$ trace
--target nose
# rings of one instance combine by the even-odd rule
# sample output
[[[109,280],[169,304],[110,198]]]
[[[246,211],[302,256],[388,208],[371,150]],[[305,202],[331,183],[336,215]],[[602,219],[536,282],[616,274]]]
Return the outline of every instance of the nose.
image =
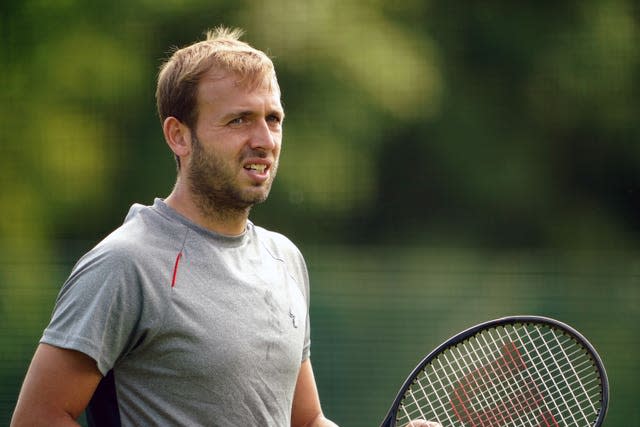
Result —
[[[268,122],[264,119],[256,121],[251,135],[250,146],[255,149],[262,149],[266,151],[273,150],[280,142],[281,134],[271,129]]]

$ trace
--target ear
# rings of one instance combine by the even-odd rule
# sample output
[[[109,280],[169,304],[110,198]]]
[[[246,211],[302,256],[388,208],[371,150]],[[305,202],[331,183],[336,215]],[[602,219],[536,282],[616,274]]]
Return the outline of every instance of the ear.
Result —
[[[163,124],[163,131],[165,140],[172,151],[176,156],[181,158],[190,154],[192,146],[191,141],[191,129],[176,118],[172,116],[166,118]]]

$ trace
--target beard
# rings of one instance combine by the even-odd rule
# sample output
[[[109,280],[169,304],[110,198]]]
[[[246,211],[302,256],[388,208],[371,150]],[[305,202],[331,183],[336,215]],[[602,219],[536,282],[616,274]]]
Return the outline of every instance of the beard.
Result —
[[[247,214],[253,205],[264,202],[268,197],[277,169],[277,161],[273,164],[270,170],[270,177],[268,181],[262,184],[256,184],[249,188],[243,188],[238,180],[238,170],[214,153],[207,152],[194,134],[192,138],[193,153],[188,172],[189,184],[197,206],[205,215],[226,218]],[[266,152],[248,149],[242,156],[266,157]]]

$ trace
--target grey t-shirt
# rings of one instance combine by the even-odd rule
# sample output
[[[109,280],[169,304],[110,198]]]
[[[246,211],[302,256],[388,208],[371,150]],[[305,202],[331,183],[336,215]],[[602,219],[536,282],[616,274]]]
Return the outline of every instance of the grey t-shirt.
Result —
[[[51,322],[44,332],[41,342],[82,352],[96,360],[99,370],[112,380],[109,395],[120,423],[127,426],[239,426],[243,425],[290,426],[292,399],[300,364],[309,356],[308,275],[302,255],[287,238],[249,223],[244,234],[236,237],[223,236],[202,228],[176,213],[161,200],[156,198],[153,206],[133,205],[123,225],[116,230],[78,261],[58,296]],[[101,393],[95,395],[91,405],[105,408]]]

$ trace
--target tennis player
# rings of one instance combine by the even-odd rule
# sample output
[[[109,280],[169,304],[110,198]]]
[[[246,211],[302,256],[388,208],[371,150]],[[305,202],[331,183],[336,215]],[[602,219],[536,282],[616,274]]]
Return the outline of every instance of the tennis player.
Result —
[[[285,237],[252,224],[248,217],[252,206],[266,200],[278,169],[284,116],[279,87],[272,61],[262,52],[239,40],[241,31],[221,28],[208,32],[207,39],[175,51],[160,70],[157,88],[157,103],[164,136],[177,161],[177,182],[166,199],[157,198],[151,206],[133,204],[123,224],[79,260],[59,293],[50,323],[44,332],[27,373],[12,419],[12,426],[72,426],[85,409],[90,426],[335,426],[322,412],[309,355],[309,284],[304,260],[297,248]]]

